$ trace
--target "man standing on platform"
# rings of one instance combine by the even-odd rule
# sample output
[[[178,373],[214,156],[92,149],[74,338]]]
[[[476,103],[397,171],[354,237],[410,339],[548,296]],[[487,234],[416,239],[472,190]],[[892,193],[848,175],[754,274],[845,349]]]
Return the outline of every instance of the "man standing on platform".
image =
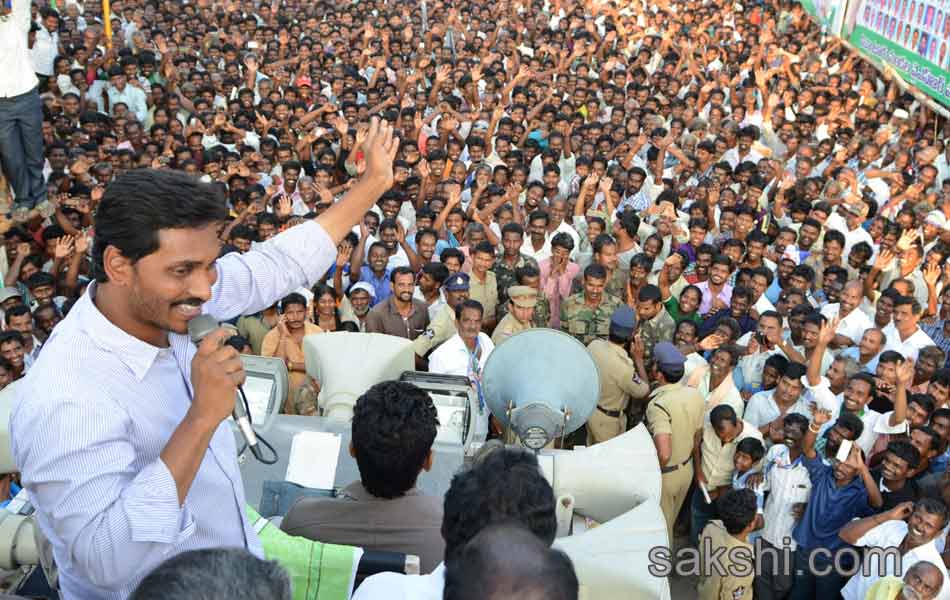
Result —
[[[142,578],[163,561],[184,551],[213,547],[239,547],[261,556],[261,544],[245,515],[245,497],[232,428],[224,421],[234,410],[236,389],[245,379],[238,351],[221,344],[231,333],[223,328],[211,333],[196,347],[188,336],[188,322],[204,312],[221,321],[260,311],[300,286],[310,286],[325,274],[337,255],[337,245],[393,182],[392,162],[399,144],[390,126],[374,117],[367,134],[365,173],[341,200],[314,219],[290,228],[246,253],[220,254],[219,228],[228,211],[220,189],[180,172],[134,169],[110,183],[96,212],[93,254],[94,281],[58,327],[15,395],[10,423],[12,452],[36,511],[37,525],[51,543],[65,600],[126,599]]]
[[[47,192],[43,174],[44,160],[42,126],[42,104],[37,90],[38,80],[34,72],[27,44],[27,38],[31,23],[30,13],[32,4],[27,0],[12,0],[12,7],[7,1],[0,3],[0,162],[3,172],[13,189],[16,205],[31,208],[46,199]]]

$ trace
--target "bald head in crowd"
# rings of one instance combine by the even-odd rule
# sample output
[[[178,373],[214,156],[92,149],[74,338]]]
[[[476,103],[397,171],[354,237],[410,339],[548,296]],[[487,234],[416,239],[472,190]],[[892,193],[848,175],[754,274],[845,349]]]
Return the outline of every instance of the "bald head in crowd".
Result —
[[[574,600],[578,598],[579,584],[571,561],[564,552],[549,547],[533,533],[515,522],[491,526],[484,530],[469,542],[456,557],[446,564],[444,600]]]

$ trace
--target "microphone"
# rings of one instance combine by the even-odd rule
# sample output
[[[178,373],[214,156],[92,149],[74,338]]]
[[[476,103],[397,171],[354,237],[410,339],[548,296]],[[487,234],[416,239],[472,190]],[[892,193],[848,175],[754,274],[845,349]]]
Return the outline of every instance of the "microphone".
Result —
[[[257,460],[266,464],[273,464],[276,460],[276,453],[274,461],[265,461],[258,445],[258,437],[251,426],[246,399],[242,386],[238,385],[240,398],[236,398],[232,416],[248,447]],[[191,339],[197,346],[209,334],[222,327],[233,331],[233,335],[227,339],[224,343],[233,347],[240,352],[242,348],[238,347],[237,336],[237,329],[229,324],[222,324],[209,314],[202,314],[188,322],[188,331]]]

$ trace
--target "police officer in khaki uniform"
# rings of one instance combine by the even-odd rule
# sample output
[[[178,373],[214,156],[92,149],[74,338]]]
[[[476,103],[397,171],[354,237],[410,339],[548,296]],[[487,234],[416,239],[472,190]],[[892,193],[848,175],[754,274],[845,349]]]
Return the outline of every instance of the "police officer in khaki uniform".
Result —
[[[652,436],[656,447],[662,475],[661,507],[667,522],[669,540],[673,540],[673,526],[679,511],[687,495],[693,476],[692,453],[695,441],[702,430],[703,423],[704,401],[697,389],[682,385],[685,357],[672,343],[664,341],[656,344],[654,348],[654,363],[651,369],[651,379],[661,384],[653,392],[646,410],[646,425]]]
[[[509,287],[507,293],[509,299],[505,315],[497,325],[492,336],[492,341],[496,346],[513,335],[533,327],[532,322],[537,301],[538,291],[531,287],[518,285]]]
[[[639,347],[640,354],[639,369],[627,353],[636,325],[636,315],[633,309],[623,304],[613,313],[610,323],[608,340],[595,339],[588,346],[588,350],[597,366],[600,378],[600,393],[597,406],[587,423],[588,445],[604,442],[626,431],[626,408],[631,399],[645,398],[649,393],[649,385],[645,381],[647,376],[642,359],[642,342]]]
[[[469,298],[469,276],[465,273],[458,273],[450,276],[444,285],[446,303],[437,314],[435,318],[431,320],[425,332],[414,339],[412,345],[418,360],[424,358],[430,351],[456,334],[457,330],[455,316],[455,306],[461,302]]]
[[[730,489],[717,500],[717,507],[722,519],[711,520],[703,530],[699,543],[700,556],[713,560],[712,556],[718,556],[720,569],[712,568],[701,574],[697,592],[699,600],[753,600],[753,588],[755,551],[753,545],[749,543],[748,536],[756,525],[757,504],[755,494],[751,489]],[[708,564],[706,560],[701,560],[700,564]]]

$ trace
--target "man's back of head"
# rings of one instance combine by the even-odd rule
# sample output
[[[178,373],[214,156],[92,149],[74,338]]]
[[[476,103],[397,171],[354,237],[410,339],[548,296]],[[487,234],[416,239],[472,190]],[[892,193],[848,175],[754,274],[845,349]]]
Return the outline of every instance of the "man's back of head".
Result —
[[[445,557],[447,561],[486,527],[499,523],[514,522],[530,531],[549,547],[553,542],[556,532],[555,501],[553,490],[543,474],[535,455],[521,448],[505,447],[490,451],[470,468],[455,475],[445,496],[442,535],[446,543]]]
[[[506,523],[487,527],[460,550],[446,566],[443,600],[576,600],[578,596],[578,581],[571,561],[565,553],[551,548],[535,534],[516,523]]]
[[[431,466],[431,448],[437,434],[438,421],[436,409],[428,393],[414,385],[406,382],[388,381],[373,386],[357,400],[352,421],[352,451],[357,463],[363,485],[374,496],[382,498],[394,498],[402,496],[414,487],[420,471]]]
[[[140,583],[130,600],[288,600],[292,598],[289,578],[285,570],[275,562],[258,559],[245,550],[233,548],[217,548],[185,552],[174,557],[160,565]]]

